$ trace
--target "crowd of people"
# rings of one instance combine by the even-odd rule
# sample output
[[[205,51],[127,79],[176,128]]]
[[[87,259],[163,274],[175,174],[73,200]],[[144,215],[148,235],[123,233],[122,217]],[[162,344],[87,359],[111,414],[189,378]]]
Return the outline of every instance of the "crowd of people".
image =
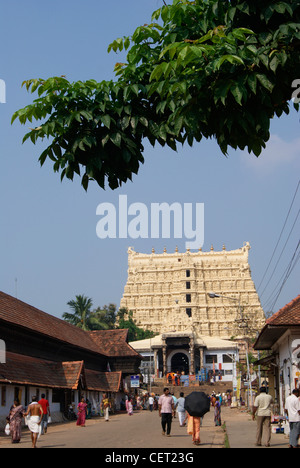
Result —
[[[192,441],[194,445],[200,445],[200,428],[202,424],[203,418],[194,416],[186,411],[185,402],[185,396],[182,391],[178,400],[172,392],[166,386],[162,395],[152,393],[126,394],[120,407],[125,410],[129,416],[133,415],[134,410],[158,411],[161,421],[162,435],[170,437],[172,424],[177,415],[180,427],[187,427],[188,434],[192,435]],[[50,404],[43,393],[40,400],[34,395],[30,404],[26,410],[16,398],[7,418],[6,434],[11,436],[12,444],[20,443],[23,418],[31,433],[32,447],[36,448],[37,441],[42,434],[46,434],[48,425],[51,421]],[[257,426],[256,445],[261,446],[263,433],[265,431],[265,445],[270,447],[271,431],[271,407],[273,400],[266,388],[262,387],[259,394],[255,399],[252,411],[253,419],[257,419]],[[285,411],[288,418],[290,430],[290,448],[297,447],[300,434],[300,392],[296,389],[285,401]],[[214,420],[215,426],[221,426],[221,409],[223,405],[231,406],[231,392],[221,394],[213,392],[211,395],[207,395],[214,412]],[[85,427],[86,419],[91,417],[91,403],[83,397],[77,407],[76,426]],[[103,393],[99,409],[106,422],[109,422],[110,414],[114,407],[114,400]]]
[[[177,411],[180,427],[184,427],[187,426],[187,431],[192,437],[192,441],[194,445],[200,445],[200,428],[203,421],[203,417],[194,416],[193,414],[189,414],[185,406],[185,401],[184,392],[181,392],[178,399],[170,392],[168,387],[165,387],[163,395],[159,397],[158,404],[159,414],[161,418],[162,431],[162,435],[171,436],[172,419],[176,417],[176,413]],[[209,397],[210,403],[214,410],[214,418],[215,426],[221,426],[221,407],[222,403],[225,399],[219,394],[212,393]]]
[[[44,394],[42,394],[39,402],[36,396],[33,396],[30,404],[27,410],[21,405],[18,399],[15,400],[10,410],[7,420],[7,425],[5,430],[7,435],[11,435],[12,444],[20,443],[23,418],[31,433],[32,447],[36,448],[37,441],[40,436],[47,433],[47,429],[51,416],[49,403]]]

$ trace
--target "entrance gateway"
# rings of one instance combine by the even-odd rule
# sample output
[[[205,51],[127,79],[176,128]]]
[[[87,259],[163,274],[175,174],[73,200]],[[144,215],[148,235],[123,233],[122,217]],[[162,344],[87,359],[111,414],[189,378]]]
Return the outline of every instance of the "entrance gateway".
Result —
[[[216,337],[203,336],[192,330],[187,330],[182,332],[170,332],[161,334],[149,339],[133,342],[129,345],[144,357],[141,367],[141,374],[147,378],[151,375],[155,378],[165,377],[172,372],[187,375],[195,375],[196,380],[207,380],[211,374],[222,379],[222,381],[233,382],[235,386],[237,373],[236,364],[239,360],[239,354],[238,343]]]
[[[171,353],[168,359],[167,370],[170,372],[176,372],[183,373],[187,375],[188,375],[190,370],[190,357],[188,353],[183,350],[179,350],[172,353]]]

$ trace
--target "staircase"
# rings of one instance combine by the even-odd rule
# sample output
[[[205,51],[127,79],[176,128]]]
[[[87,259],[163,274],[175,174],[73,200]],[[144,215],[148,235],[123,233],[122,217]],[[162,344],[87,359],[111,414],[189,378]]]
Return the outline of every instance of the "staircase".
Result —
[[[186,396],[195,391],[203,392],[210,395],[214,392],[218,394],[219,393],[226,393],[228,389],[233,390],[232,382],[224,382],[220,381],[212,383],[204,383],[190,384],[190,386],[176,386],[168,384],[165,379],[161,378],[162,379],[156,378],[154,382],[151,387],[151,392],[159,395],[163,394],[163,388],[168,387],[171,393],[174,393],[175,398],[179,398],[181,391]],[[150,391],[150,385],[148,385],[148,391]]]

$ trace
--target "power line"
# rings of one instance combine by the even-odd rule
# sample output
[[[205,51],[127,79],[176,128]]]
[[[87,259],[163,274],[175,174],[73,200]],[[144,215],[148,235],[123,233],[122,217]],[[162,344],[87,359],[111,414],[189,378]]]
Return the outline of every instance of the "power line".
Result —
[[[291,203],[289,210],[287,215],[282,229],[278,240],[271,256],[271,258],[266,269],[264,273],[261,281],[257,289],[258,292],[265,278],[270,266],[282,236],[284,230],[291,211],[292,207],[298,191],[300,183],[300,179],[299,179],[296,190]]]
[[[296,247],[291,259],[288,265],[280,279],[266,302],[264,306],[264,310],[265,309],[269,306],[270,310],[273,310],[277,301],[286,282],[290,276],[299,260],[300,260],[300,240],[299,240]],[[274,298],[274,295],[283,277],[285,277],[284,278]],[[298,248],[299,250],[298,255],[297,252]]]
[[[275,266],[271,275],[263,291],[261,292],[260,297],[262,297],[273,276],[275,272],[281,258],[287,244],[294,228],[300,213],[300,208],[299,210],[296,217],[289,234],[287,239],[283,247],[280,255]]]

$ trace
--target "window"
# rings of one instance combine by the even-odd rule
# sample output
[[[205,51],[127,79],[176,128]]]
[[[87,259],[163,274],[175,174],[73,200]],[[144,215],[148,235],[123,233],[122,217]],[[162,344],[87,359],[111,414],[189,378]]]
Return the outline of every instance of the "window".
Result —
[[[52,403],[60,403],[61,401],[61,393],[60,389],[53,389],[52,394]]]
[[[206,364],[213,364],[213,363],[217,364],[218,360],[217,359],[217,355],[206,355],[205,358]]]
[[[1,406],[6,406],[6,386],[2,386],[1,388],[0,386],[1,392]]]
[[[191,289],[191,284],[188,280],[188,282],[186,282],[186,289]]]
[[[191,318],[192,314],[192,309],[190,308],[186,308],[186,314],[189,315],[187,316]]]
[[[225,363],[232,363],[234,359],[233,356],[234,355],[224,354],[222,356],[222,362]]]
[[[187,278],[190,277],[190,270],[186,270],[186,276]]]
[[[191,294],[187,294],[186,297],[186,302],[189,303],[191,302]]]

